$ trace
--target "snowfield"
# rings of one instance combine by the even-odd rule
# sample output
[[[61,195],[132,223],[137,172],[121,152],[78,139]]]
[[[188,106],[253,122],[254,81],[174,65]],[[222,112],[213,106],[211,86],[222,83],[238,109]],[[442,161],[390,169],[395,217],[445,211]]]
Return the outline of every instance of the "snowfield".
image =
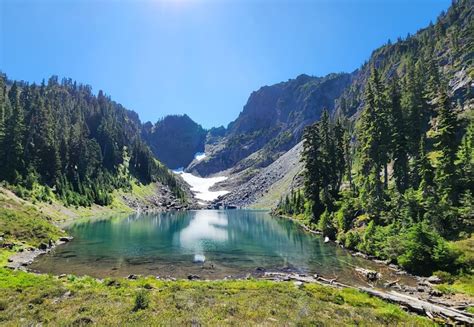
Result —
[[[212,201],[216,199],[220,196],[229,193],[229,191],[221,190],[223,191],[210,191],[209,189],[214,185],[219,182],[226,180],[228,177],[224,176],[212,177],[208,178],[204,178],[192,175],[193,174],[182,172],[178,172],[174,171],[178,174],[191,186],[191,191],[195,192],[195,197],[200,200],[207,201]]]
[[[197,152],[199,153],[196,153],[194,158],[198,161],[200,161],[206,157],[206,154],[202,152]]]

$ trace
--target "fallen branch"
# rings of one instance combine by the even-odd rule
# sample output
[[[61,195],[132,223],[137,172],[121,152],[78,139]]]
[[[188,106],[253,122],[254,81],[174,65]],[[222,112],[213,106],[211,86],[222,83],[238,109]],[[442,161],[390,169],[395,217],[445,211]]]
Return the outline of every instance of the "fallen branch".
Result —
[[[474,315],[467,312],[463,312],[459,310],[430,303],[411,296],[392,291],[386,292],[364,287],[360,287],[359,290],[371,295],[382,299],[405,307],[412,311],[420,314],[424,314],[431,318],[435,316],[445,319],[449,319],[459,323],[470,325],[474,325]]]
[[[393,286],[397,284],[400,280],[401,279],[398,279],[393,281],[389,281],[383,285],[386,286],[384,287],[388,288]]]

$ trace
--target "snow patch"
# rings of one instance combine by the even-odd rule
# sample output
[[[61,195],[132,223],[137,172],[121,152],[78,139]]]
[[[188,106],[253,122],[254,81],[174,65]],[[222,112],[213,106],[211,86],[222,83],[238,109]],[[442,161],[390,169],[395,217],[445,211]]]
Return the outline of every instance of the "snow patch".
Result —
[[[214,185],[225,180],[229,177],[223,176],[204,178],[192,175],[193,174],[182,172],[175,172],[178,174],[191,186],[191,191],[195,192],[195,197],[200,200],[207,201],[212,201],[216,199],[220,196],[227,194],[230,191],[221,190],[223,191],[210,191],[209,189]]]
[[[206,157],[206,154],[203,152],[197,152],[194,157],[197,161],[200,161]]]

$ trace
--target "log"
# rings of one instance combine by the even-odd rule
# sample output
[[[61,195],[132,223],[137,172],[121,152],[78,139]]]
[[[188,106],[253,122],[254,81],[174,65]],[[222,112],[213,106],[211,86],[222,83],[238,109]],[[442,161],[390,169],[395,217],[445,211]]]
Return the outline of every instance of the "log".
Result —
[[[364,287],[359,287],[358,289],[363,292],[382,299],[408,308],[410,311],[426,315],[431,318],[431,317],[436,316],[446,320],[446,318],[450,319],[458,323],[469,325],[474,325],[474,315],[467,312],[463,312],[459,310],[438,305],[410,296],[393,291],[386,292]]]
[[[272,280],[296,281],[304,283],[315,283],[340,289],[347,288],[357,289],[370,295],[395,304],[412,312],[427,316],[431,319],[438,317],[449,323],[451,321],[466,325],[474,325],[474,314],[458,310],[454,307],[447,307],[448,304],[436,304],[411,296],[393,291],[386,291],[365,287],[353,287],[336,281],[338,278],[330,279],[324,278],[318,275],[310,276],[296,274],[292,274],[276,272],[266,272],[262,278]],[[399,281],[394,281],[395,285]]]
[[[401,279],[398,279],[393,281],[389,281],[383,285],[386,286],[384,287],[388,288],[393,286],[397,284],[400,280]]]

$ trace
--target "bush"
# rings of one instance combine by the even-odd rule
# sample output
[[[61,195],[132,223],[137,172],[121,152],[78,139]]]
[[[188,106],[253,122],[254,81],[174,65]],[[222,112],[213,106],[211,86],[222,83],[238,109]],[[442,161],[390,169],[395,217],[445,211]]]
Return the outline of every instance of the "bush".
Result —
[[[361,239],[360,234],[354,231],[349,231],[346,235],[345,239],[344,246],[349,249],[355,249],[357,245],[361,242]]]
[[[333,220],[333,214],[331,214],[326,210],[321,216],[319,221],[318,224],[318,228],[323,234],[325,236],[329,237],[330,239],[334,239],[336,234],[336,228],[334,227]]]
[[[397,258],[400,265],[410,272],[420,275],[430,276],[434,270],[441,270],[449,272],[455,272],[458,268],[457,259],[459,256],[458,252],[452,249],[446,241],[438,234],[434,230],[430,230],[426,223],[420,222],[409,228],[404,241],[403,253]]]
[[[131,310],[135,312],[141,310],[142,310],[147,308],[149,304],[149,299],[147,291],[143,290],[140,290],[136,293],[135,298],[135,303],[133,309]]]
[[[358,206],[358,199],[352,197],[351,193],[345,192],[343,193],[343,197],[339,202],[339,209],[336,213],[335,218],[336,216],[337,227],[339,231],[347,232],[352,226],[353,221],[357,215],[360,210]]]

